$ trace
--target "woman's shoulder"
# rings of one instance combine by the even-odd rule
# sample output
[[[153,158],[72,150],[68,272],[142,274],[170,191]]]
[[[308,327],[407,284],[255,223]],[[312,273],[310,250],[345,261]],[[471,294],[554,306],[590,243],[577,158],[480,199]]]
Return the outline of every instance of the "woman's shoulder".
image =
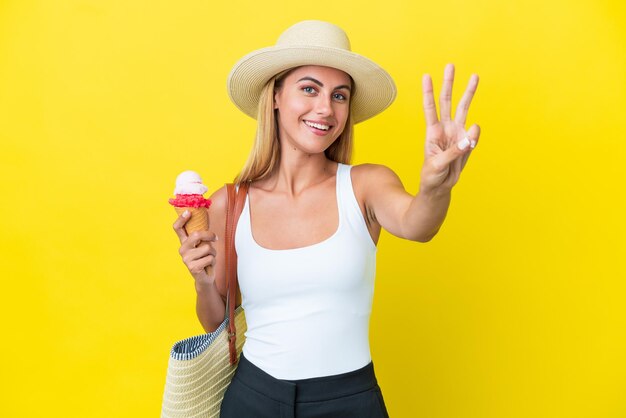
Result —
[[[356,186],[369,187],[373,185],[383,184],[389,181],[393,181],[399,179],[396,173],[386,165],[366,163],[365,164],[353,165],[351,169],[352,184]]]
[[[226,210],[228,202],[228,194],[227,185],[225,185],[216,190],[209,198],[211,200],[210,211],[219,214],[224,214]],[[238,187],[238,185],[235,186]]]
[[[218,206],[223,206],[225,207],[227,199],[227,189],[226,184],[215,191],[210,197],[211,202],[211,207]]]
[[[362,207],[366,208],[380,195],[387,189],[401,181],[393,170],[386,166],[378,164],[368,164],[353,165],[351,171],[351,180],[355,196]]]
[[[211,221],[216,220],[219,222],[225,219],[225,215],[227,204],[227,191],[226,184],[213,193],[209,198],[211,200],[211,204],[209,210]]]

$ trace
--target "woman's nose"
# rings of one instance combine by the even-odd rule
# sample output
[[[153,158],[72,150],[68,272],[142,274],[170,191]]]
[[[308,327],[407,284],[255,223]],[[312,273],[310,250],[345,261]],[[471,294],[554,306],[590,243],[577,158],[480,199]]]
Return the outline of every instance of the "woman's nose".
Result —
[[[327,115],[332,115],[333,113],[332,101],[331,97],[327,97],[323,95],[319,95],[317,100],[316,103],[316,108],[315,110],[317,114],[326,116]]]

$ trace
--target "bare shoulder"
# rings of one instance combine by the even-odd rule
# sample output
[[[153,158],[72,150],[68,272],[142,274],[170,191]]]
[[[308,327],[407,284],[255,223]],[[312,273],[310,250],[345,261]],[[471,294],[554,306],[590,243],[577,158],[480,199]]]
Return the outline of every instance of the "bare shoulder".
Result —
[[[214,232],[219,236],[222,236],[225,228],[227,204],[227,192],[226,185],[217,190],[210,196],[211,204],[209,210],[210,226],[210,230]]]
[[[213,193],[210,197],[211,202],[210,213],[219,212],[214,214],[222,213],[226,210],[227,202],[227,189],[225,185],[224,185]]]
[[[377,218],[376,209],[380,201],[385,199],[386,191],[392,189],[401,183],[399,178],[394,171],[384,165],[374,164],[361,164],[359,165],[354,165],[351,170],[351,177],[354,193],[361,209],[373,241],[377,244],[381,228],[381,224]]]
[[[352,173],[352,181],[355,194],[362,206],[366,211],[371,219],[378,219],[377,212],[381,210],[381,206],[388,206],[390,202],[405,201],[408,195],[399,177],[393,170],[386,166],[377,164],[364,164],[353,166]]]
[[[353,187],[365,192],[369,190],[374,191],[380,187],[385,187],[385,185],[395,185],[400,182],[400,178],[398,176],[393,170],[386,166],[378,164],[368,164],[353,165],[351,172],[352,176]]]

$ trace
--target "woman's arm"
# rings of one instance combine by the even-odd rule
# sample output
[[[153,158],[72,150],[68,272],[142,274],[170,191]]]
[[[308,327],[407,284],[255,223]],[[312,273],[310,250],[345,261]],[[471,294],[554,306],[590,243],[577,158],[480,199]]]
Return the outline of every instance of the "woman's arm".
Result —
[[[465,123],[470,104],[478,84],[478,76],[472,76],[455,113],[455,119],[451,118],[451,100],[454,75],[454,66],[450,64],[444,70],[444,82],[440,98],[440,106],[441,120],[438,119],[433,94],[431,76],[425,75],[423,79],[424,103],[424,111],[426,122],[425,158],[421,172],[419,191],[415,197],[406,192],[398,176],[391,170],[382,166],[370,165],[360,166],[360,183],[367,186],[362,188],[366,210],[371,222],[376,222],[391,233],[399,237],[422,242],[428,241],[436,235],[445,219],[451,200],[451,190],[457,182],[471,152],[477,143],[480,135],[480,128],[476,124],[465,132]]]
[[[197,296],[196,301],[196,312],[199,320],[206,332],[212,332],[219,326],[224,319],[225,313],[225,296],[226,292],[224,260],[224,235],[226,200],[226,188],[224,187],[214,193],[210,198],[212,202],[209,212],[210,231],[197,231],[187,236],[183,225],[189,220],[181,215],[176,221],[173,226],[181,242],[179,253],[194,279]],[[213,265],[213,273],[210,277],[204,269],[209,265]]]
[[[361,191],[356,193],[363,196],[369,225],[376,224],[381,226],[392,234],[398,237],[415,241],[426,242],[435,236],[444,220],[450,203],[450,193],[433,193],[420,192],[415,196],[406,192],[398,176],[389,168],[381,165],[366,164],[353,167],[353,178],[356,187]]]

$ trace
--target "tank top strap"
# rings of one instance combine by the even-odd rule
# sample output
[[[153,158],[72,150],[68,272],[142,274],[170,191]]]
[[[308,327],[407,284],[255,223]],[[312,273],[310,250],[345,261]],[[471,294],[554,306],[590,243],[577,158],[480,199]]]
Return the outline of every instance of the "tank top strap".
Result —
[[[352,166],[339,163],[337,173],[337,198],[340,216],[345,226],[350,228],[359,238],[369,241],[374,248],[377,248],[372,240],[353,188],[351,173]]]

